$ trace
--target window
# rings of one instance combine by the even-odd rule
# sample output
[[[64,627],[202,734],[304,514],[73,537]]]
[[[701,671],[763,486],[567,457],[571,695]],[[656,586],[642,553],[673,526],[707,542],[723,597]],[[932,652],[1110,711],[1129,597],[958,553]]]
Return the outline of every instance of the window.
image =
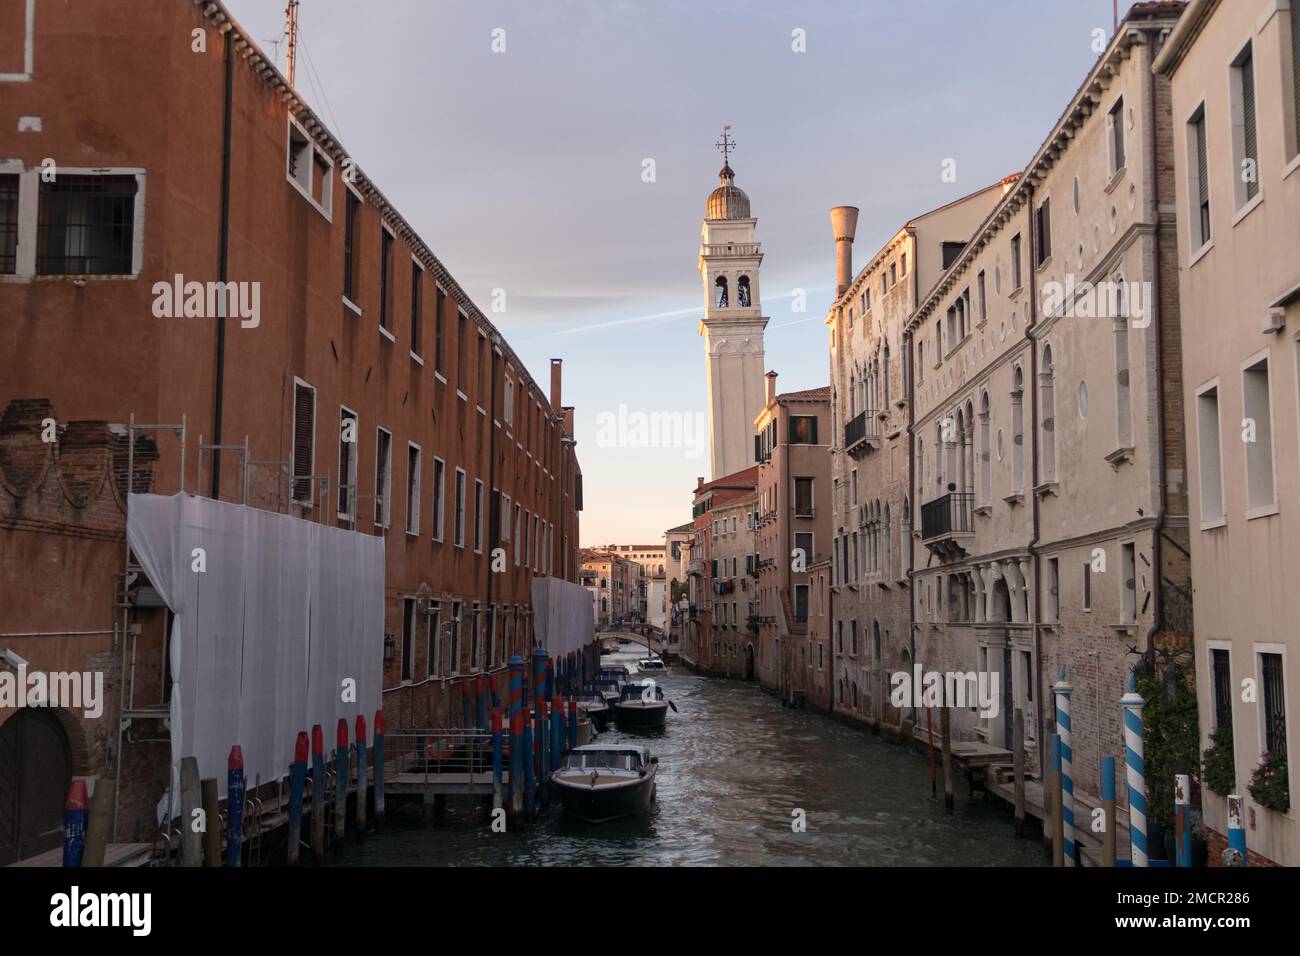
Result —
[[[1044,618],[1046,623],[1059,623],[1059,558],[1050,558],[1047,562],[1047,591],[1045,597],[1045,611]]]
[[[333,162],[324,151],[315,145],[293,117],[288,116],[288,142],[286,162],[287,180],[328,219],[332,205],[332,176]]]
[[[978,274],[977,279],[977,285],[979,301],[979,321],[981,325],[987,320],[986,278],[985,273],[982,269]]]
[[[359,211],[361,201],[351,189],[345,189],[344,272],[343,295],[351,301],[355,299],[357,260],[356,252]]]
[[[406,498],[407,518],[406,530],[408,534],[419,534],[419,523],[421,452],[420,447],[413,443],[408,443],[408,464]]]
[[[806,563],[812,563],[814,560],[814,537],[812,532],[796,532],[794,536],[794,547],[801,551]]]
[[[809,586],[805,584],[799,584],[794,587],[795,597],[794,616],[796,624],[806,624],[808,620]]]
[[[294,478],[292,496],[293,501],[302,505],[311,506],[314,496],[313,478],[314,472],[314,420],[316,393],[315,388],[295,378],[294,391],[294,406],[292,472]]]
[[[444,353],[445,329],[445,293],[440,286],[436,286],[435,303],[435,369],[439,372],[445,371]]]
[[[457,381],[458,390],[463,394],[467,394],[469,369],[468,364],[469,322],[465,312],[461,311],[458,314],[458,358]]]
[[[1136,578],[1135,543],[1123,543],[1121,547],[1121,569],[1120,584],[1121,588],[1120,619],[1121,624],[1130,625],[1135,623],[1137,610],[1136,599]]]
[[[461,657],[460,651],[461,625],[461,612],[462,606],[461,602],[452,602],[452,617],[450,623],[450,675],[455,676],[460,673]]]
[[[1187,150],[1189,158],[1189,177],[1188,192],[1191,204],[1190,229],[1190,246],[1194,251],[1205,245],[1212,238],[1209,187],[1207,130],[1204,103],[1192,115],[1187,127]]]
[[[978,500],[980,505],[987,505],[991,503],[992,496],[991,479],[991,462],[992,452],[990,440],[991,436],[991,429],[989,399],[988,392],[981,392],[979,417],[980,443],[979,469],[980,475]]]
[[[515,399],[515,384],[513,379],[508,374],[504,380],[503,419],[508,427],[513,424]]]
[[[1239,209],[1255,197],[1259,190],[1258,153],[1255,88],[1252,47],[1249,42],[1232,65],[1231,77],[1232,142],[1234,157],[1234,185],[1236,205]]]
[[[488,341],[485,334],[480,329],[477,340],[478,381],[475,399],[479,407],[490,406],[488,378],[489,370],[488,353]]]
[[[1110,172],[1113,176],[1126,166],[1125,147],[1125,139],[1123,118],[1124,114],[1124,99],[1120,96],[1109,112],[1107,121],[1109,136]]]
[[[483,552],[484,516],[484,482],[480,479],[475,479],[475,521],[474,550],[479,553]]]
[[[1117,444],[1122,448],[1130,447],[1132,442],[1132,416],[1131,403],[1128,322],[1125,316],[1126,306],[1121,306],[1113,320],[1115,363]],[[1117,276],[1115,280],[1116,288],[1124,289],[1124,281],[1122,276]]]
[[[1011,394],[1012,406],[1012,494],[1020,494],[1023,490],[1024,462],[1023,407],[1023,372],[1018,366],[1013,372],[1013,390]]]
[[[375,527],[387,528],[389,524],[389,511],[388,506],[391,483],[391,433],[380,427],[377,431],[375,484]]]
[[[793,416],[789,417],[789,444],[817,444],[817,418],[813,416]]]
[[[422,317],[421,302],[423,268],[413,259],[411,273],[411,324],[410,351],[417,356],[421,355],[421,321]]]
[[[431,677],[438,676],[441,672],[440,662],[441,658],[440,603],[432,602],[430,606],[429,613],[426,623],[426,676]]]
[[[445,495],[445,463],[442,459],[434,457],[433,467],[432,498],[433,511],[432,522],[433,527],[432,534],[433,540],[440,542],[444,541]]]
[[[1268,357],[1264,356],[1243,371],[1243,407],[1245,419],[1243,427],[1247,476],[1247,505],[1249,509],[1269,508],[1276,503],[1274,478]]]
[[[1090,562],[1085,561],[1082,566],[1082,600],[1081,607],[1083,611],[1091,611],[1091,576],[1092,570]]]
[[[1035,212],[1036,246],[1036,265],[1040,267],[1051,258],[1051,234],[1050,197],[1044,199]]]
[[[40,182],[39,190],[36,273],[42,275],[129,275],[135,273],[134,256],[137,180],[133,175],[76,175],[60,174],[55,182]]]
[[[1223,726],[1231,728],[1232,722],[1232,706],[1233,688],[1230,669],[1230,651],[1226,648],[1210,648],[1211,666],[1211,686],[1213,706],[1214,729]]]
[[[1046,482],[1055,480],[1056,474],[1054,403],[1054,370],[1052,349],[1050,345],[1046,345],[1043,350],[1040,378],[1041,428],[1043,478]]]
[[[480,642],[481,606],[476,602],[472,607],[471,639],[470,670],[475,671],[479,670],[480,652],[481,646]]]
[[[0,274],[14,274],[17,268],[18,209],[19,175],[0,175]]]
[[[381,226],[381,255],[379,289],[379,323],[382,329],[390,330],[391,317],[389,307],[389,303],[391,284],[391,266],[393,237],[385,227]]]
[[[514,562],[516,567],[520,567],[521,559],[522,540],[524,536],[522,510],[521,504],[516,503],[515,510]]]
[[[1018,233],[1011,238],[1011,257],[1012,285],[1013,291],[1022,288],[1022,276],[1021,253],[1022,240],[1021,235]]]
[[[339,481],[337,513],[338,517],[350,520],[355,520],[355,498],[357,482],[357,428],[358,422],[356,412],[341,405],[340,412],[339,455],[338,466]]]
[[[457,468],[455,474],[455,500],[454,531],[454,545],[459,548],[463,548],[465,543],[466,476],[465,470]]]
[[[414,667],[415,626],[416,614],[416,600],[412,598],[405,598],[403,602],[403,624],[401,654],[401,681],[406,682],[412,679]]]
[[[1261,653],[1259,657],[1263,689],[1264,708],[1263,715],[1265,752],[1269,754],[1280,753],[1285,756],[1287,744],[1283,663],[1282,655],[1278,653]]]
[[[1212,386],[1197,393],[1197,425],[1201,519],[1203,523],[1221,521],[1224,516],[1224,508],[1221,470],[1219,408],[1217,387]]]

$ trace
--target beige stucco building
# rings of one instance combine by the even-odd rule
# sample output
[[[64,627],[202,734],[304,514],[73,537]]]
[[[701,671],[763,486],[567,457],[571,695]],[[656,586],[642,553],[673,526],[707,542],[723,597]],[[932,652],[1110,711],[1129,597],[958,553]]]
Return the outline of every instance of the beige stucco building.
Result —
[[[1097,795],[1101,755],[1124,756],[1119,704],[1129,670],[1157,644],[1187,642],[1191,631],[1174,200],[1168,84],[1150,71],[1158,45],[1175,23],[1179,5],[1141,4],[1132,9],[1027,167],[908,321],[913,350],[913,500],[919,504],[913,535],[914,634],[917,658],[925,670],[987,673],[998,677],[997,714],[981,716],[974,707],[953,710],[955,734],[1010,748],[1013,709],[1025,710],[1027,763],[1040,768],[1048,735],[1056,729],[1052,688],[1063,672],[1072,688],[1073,766],[1075,794]]]
[[[1289,716],[1300,712],[1300,590],[1295,583],[1300,554],[1300,244],[1300,6],[1281,0],[1192,1],[1155,64],[1171,84],[1183,325],[1184,396],[1186,405],[1198,703],[1204,748],[1218,726],[1231,725],[1237,792],[1246,799],[1245,836],[1252,859],[1300,866],[1294,769],[1289,771],[1290,811],[1268,810],[1252,798],[1248,786],[1265,750],[1286,755],[1289,768],[1300,755],[1290,743]],[[1212,834],[1210,862],[1217,862],[1227,825],[1225,796],[1203,789],[1204,819]]]
[[[834,557],[830,578],[829,629],[833,637],[831,692],[835,712],[851,719],[897,723],[900,717],[888,704],[889,672],[910,669],[914,653],[910,625],[910,594],[912,503],[909,486],[909,418],[905,326],[922,293],[931,289],[947,265],[1009,187],[1014,177],[913,219],[897,231],[854,276],[851,256],[859,210],[845,206],[830,210],[836,247],[837,297],[826,318],[829,333],[832,424],[829,436],[831,471],[831,553]]]

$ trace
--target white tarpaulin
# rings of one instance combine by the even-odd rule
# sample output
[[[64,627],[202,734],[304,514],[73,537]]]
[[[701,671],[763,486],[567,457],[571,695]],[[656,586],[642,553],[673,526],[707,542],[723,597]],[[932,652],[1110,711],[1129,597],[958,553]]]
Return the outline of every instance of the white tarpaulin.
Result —
[[[131,494],[128,511],[127,540],[146,574],[174,615],[170,648],[172,691],[170,706],[173,788],[177,787],[181,758],[196,756],[202,777],[215,776],[224,796],[228,755],[233,744],[241,746],[247,785],[286,775],[298,733],[321,723],[330,747],[339,718],[346,719],[352,734],[358,714],[370,721],[381,704],[384,610],[384,541],[379,537],[324,526],[286,515],[184,494],[170,497]],[[344,700],[346,679],[355,680],[355,700]]]
[[[564,580],[548,577],[535,577],[532,582],[531,591],[535,642],[546,649],[552,660],[560,659],[570,652],[582,649],[594,640],[593,596],[585,587]]]

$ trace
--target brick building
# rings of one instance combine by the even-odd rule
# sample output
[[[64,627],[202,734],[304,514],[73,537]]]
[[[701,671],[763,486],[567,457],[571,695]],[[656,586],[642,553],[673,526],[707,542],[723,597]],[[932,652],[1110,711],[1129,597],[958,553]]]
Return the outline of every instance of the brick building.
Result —
[[[808,568],[830,554],[831,531],[829,443],[831,419],[829,386],[777,394],[775,372],[766,373],[766,405],[755,421],[755,455],[758,462],[757,515],[754,549],[758,557],[758,674],[761,685],[775,691],[782,700],[791,702],[806,695],[809,658],[809,619],[812,602],[812,582]]]
[[[49,777],[55,824],[70,773],[92,778],[121,771],[117,839],[148,839],[152,808],[167,777],[164,718],[170,689],[162,670],[169,616],[126,560],[123,532],[127,490],[209,495],[385,538],[385,708],[390,727],[459,722],[467,683],[529,646],[530,581],[539,574],[576,581],[581,479],[573,441],[573,410],[561,405],[561,362],[552,360],[549,382],[535,378],[416,232],[219,2],[138,0],[126,31],[116,6],[43,4],[31,23],[18,3],[5,16],[31,35],[31,58],[22,81],[0,68],[6,146],[0,153],[0,354],[6,357],[0,383],[0,645],[35,669],[104,671],[108,706],[97,720],[74,712],[0,712],[0,734],[25,725],[68,757]],[[0,834],[0,860],[46,848],[29,833],[48,822],[47,800],[28,801],[31,818]],[[212,284],[239,291],[220,309]],[[505,549],[504,571],[490,571],[495,547]],[[116,708],[125,681],[128,714]]]

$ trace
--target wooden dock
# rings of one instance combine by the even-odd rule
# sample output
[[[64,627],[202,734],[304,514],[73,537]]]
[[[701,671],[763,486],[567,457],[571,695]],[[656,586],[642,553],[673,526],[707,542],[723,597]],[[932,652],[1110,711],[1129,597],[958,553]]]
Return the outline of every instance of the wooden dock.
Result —
[[[112,843],[105,848],[104,867],[139,867],[149,864],[153,846],[147,843]],[[8,864],[9,867],[63,867],[63,847],[59,846],[43,853]]]

